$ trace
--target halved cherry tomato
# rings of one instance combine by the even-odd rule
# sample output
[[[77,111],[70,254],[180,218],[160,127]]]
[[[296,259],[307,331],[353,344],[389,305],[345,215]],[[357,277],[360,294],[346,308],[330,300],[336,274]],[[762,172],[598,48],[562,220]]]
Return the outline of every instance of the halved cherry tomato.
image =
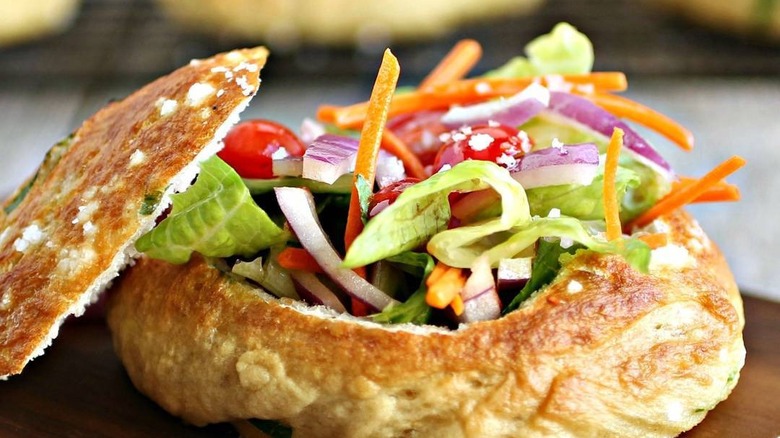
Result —
[[[499,162],[499,158],[505,155],[517,156],[523,154],[522,141],[519,136],[519,131],[512,127],[504,125],[493,124],[489,125],[478,125],[453,132],[449,141],[445,142],[438,152],[433,165],[434,171],[438,171],[442,166],[447,165],[453,166],[458,163],[467,159]]]
[[[407,188],[421,181],[414,177],[409,177],[402,180],[397,181],[384,187],[372,196],[369,205],[368,211],[371,212],[379,205],[384,203],[383,208],[385,208],[393,203],[402,192]],[[372,216],[378,214],[380,210],[375,212]]]
[[[225,147],[217,155],[234,168],[241,177],[269,179],[274,177],[272,169],[272,155],[283,147],[290,156],[301,157],[305,151],[305,146],[295,133],[284,126],[272,121],[260,119],[256,119],[238,123],[227,135],[224,140]]]
[[[392,130],[418,157],[423,164],[427,165],[432,163],[437,152],[443,143],[438,136],[450,130],[440,122],[441,116],[447,111],[441,110],[425,110],[411,113],[403,114],[396,116],[388,120],[386,128]]]

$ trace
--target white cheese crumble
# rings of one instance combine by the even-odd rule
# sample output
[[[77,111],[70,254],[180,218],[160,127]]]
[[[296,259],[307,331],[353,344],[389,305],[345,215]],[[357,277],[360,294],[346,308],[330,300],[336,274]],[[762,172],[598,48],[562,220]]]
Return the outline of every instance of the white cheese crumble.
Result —
[[[83,206],[78,207],[79,212],[72,222],[73,224],[77,224],[80,222],[84,222],[90,220],[93,214],[98,210],[99,206],[98,201],[93,201]]]
[[[696,262],[685,247],[673,244],[671,244],[652,250],[649,270],[654,270],[666,267],[679,269],[684,267],[695,266]]]
[[[225,92],[225,90],[224,89],[220,89],[216,92],[216,96],[219,97],[221,97]]]
[[[677,401],[673,401],[667,404],[667,419],[671,422],[678,422],[683,419],[684,407],[681,402]]]
[[[37,224],[32,224],[24,229],[22,232],[22,236],[16,239],[13,244],[16,251],[21,252],[25,252],[29,247],[38,243],[43,239],[44,235],[40,228],[39,228]]]
[[[436,172],[439,173],[450,170],[452,167],[451,165],[447,164],[445,164]]]
[[[567,288],[567,292],[570,294],[576,294],[582,291],[583,289],[583,285],[579,282],[575,280],[572,280],[568,283]]]
[[[63,274],[74,275],[82,268],[92,263],[96,257],[96,254],[94,250],[90,248],[74,249],[68,249],[66,248],[61,250],[59,254],[60,259],[55,269]]]
[[[503,165],[508,168],[511,169],[515,167],[517,163],[517,161],[514,156],[510,154],[504,153],[496,159],[496,162]]]
[[[146,157],[143,151],[137,149],[131,154],[130,159],[129,166],[132,167],[142,164],[145,161]]]
[[[3,292],[2,298],[0,301],[0,310],[5,310],[3,311],[10,309],[13,303],[13,298],[12,291],[10,290],[5,290],[7,291]]]
[[[161,98],[157,105],[160,111],[160,117],[164,117],[173,113],[177,109],[178,105],[176,100]]]
[[[85,235],[91,235],[95,233],[96,227],[91,221],[87,221],[87,222],[83,224],[83,231]]]
[[[521,142],[520,147],[523,152],[526,153],[530,152],[532,148],[532,144],[530,140],[530,138],[526,132],[521,130],[518,134],[518,138],[519,138]]]
[[[254,89],[249,83],[246,77],[245,76],[241,76],[236,78],[236,84],[238,84],[242,91],[242,92],[245,96],[249,96],[253,93]]]
[[[245,70],[251,72],[257,72],[259,67],[255,64],[244,62],[242,62],[232,70],[235,72],[238,72],[242,70]]]
[[[194,83],[188,91],[186,99],[188,105],[193,106],[198,106],[209,96],[215,92],[215,88],[211,85],[206,83]]]
[[[479,94],[486,94],[491,92],[492,88],[490,84],[486,82],[478,82],[475,87],[475,91]]]
[[[495,139],[491,135],[483,133],[479,133],[471,136],[468,143],[469,147],[475,151],[482,151],[486,149],[493,143]]]

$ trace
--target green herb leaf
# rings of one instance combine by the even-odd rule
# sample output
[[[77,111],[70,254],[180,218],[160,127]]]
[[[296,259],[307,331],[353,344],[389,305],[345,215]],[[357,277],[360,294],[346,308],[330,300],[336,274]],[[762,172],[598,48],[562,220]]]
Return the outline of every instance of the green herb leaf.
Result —
[[[426,296],[427,288],[425,283],[428,277],[434,268],[435,264],[433,259],[430,255],[423,253],[407,252],[388,258],[387,261],[403,265],[404,270],[413,272],[417,274],[421,275],[421,282],[418,288],[405,302],[390,306],[372,317],[375,322],[382,323],[391,323],[395,324],[402,323],[424,324],[428,322],[431,314],[431,309],[426,302]]]
[[[151,231],[140,238],[136,243],[136,248],[151,257],[165,260],[172,263],[186,263],[194,250],[209,257],[250,256],[272,244],[286,239],[287,234],[273,222],[263,210],[255,204],[242,180],[231,167],[215,156],[201,163],[201,171],[195,183],[187,191],[172,196],[173,207],[170,215]]]
[[[372,186],[368,182],[362,175],[358,174],[356,181],[356,186],[358,197],[361,214],[361,219],[364,224],[368,221],[368,209],[373,193]]]

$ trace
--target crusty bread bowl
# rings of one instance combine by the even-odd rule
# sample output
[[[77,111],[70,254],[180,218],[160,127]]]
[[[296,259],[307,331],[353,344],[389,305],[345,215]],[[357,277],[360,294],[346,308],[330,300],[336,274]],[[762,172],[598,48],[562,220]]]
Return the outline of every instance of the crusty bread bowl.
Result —
[[[581,255],[567,265],[557,279],[518,310],[498,320],[468,324],[454,330],[429,326],[381,325],[297,302],[280,300],[219,270],[200,256],[181,266],[143,258],[118,281],[109,304],[108,320],[117,350],[135,386],[171,413],[197,425],[241,419],[271,418],[291,426],[300,437],[491,436],[674,436],[694,426],[733,389],[744,360],[742,303],[737,288],[721,253],[689,215],[680,211],[653,225],[670,227],[670,246],[656,250],[656,261],[648,275],[640,274],[618,256]]]

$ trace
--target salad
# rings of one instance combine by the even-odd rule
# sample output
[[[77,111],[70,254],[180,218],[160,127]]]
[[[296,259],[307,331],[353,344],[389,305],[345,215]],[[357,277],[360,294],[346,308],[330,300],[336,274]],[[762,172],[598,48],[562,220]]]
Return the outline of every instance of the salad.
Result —
[[[168,216],[135,244],[146,255],[176,263],[186,263],[194,251],[203,254],[224,270],[259,285],[277,297],[301,300],[383,323],[439,324],[446,326],[498,318],[513,310],[555,278],[562,266],[583,250],[620,256],[635,269],[647,273],[653,249],[667,245],[664,231],[652,226],[655,219],[691,202],[738,200],[739,190],[724,179],[745,163],[734,156],[700,178],[679,177],[653,146],[632,127],[636,123],[656,131],[686,150],[693,146],[692,135],[677,123],[647,107],[615,94],[627,88],[626,76],[618,72],[593,72],[593,46],[587,37],[565,22],[525,46],[525,54],[481,76],[465,78],[480,58],[481,47],[470,39],[459,43],[415,89],[396,89],[400,66],[387,50],[369,101],[343,107],[322,105],[315,120],[306,119],[298,132],[266,119],[239,123],[225,138],[223,151],[202,163],[200,175],[189,189],[174,196]]]

